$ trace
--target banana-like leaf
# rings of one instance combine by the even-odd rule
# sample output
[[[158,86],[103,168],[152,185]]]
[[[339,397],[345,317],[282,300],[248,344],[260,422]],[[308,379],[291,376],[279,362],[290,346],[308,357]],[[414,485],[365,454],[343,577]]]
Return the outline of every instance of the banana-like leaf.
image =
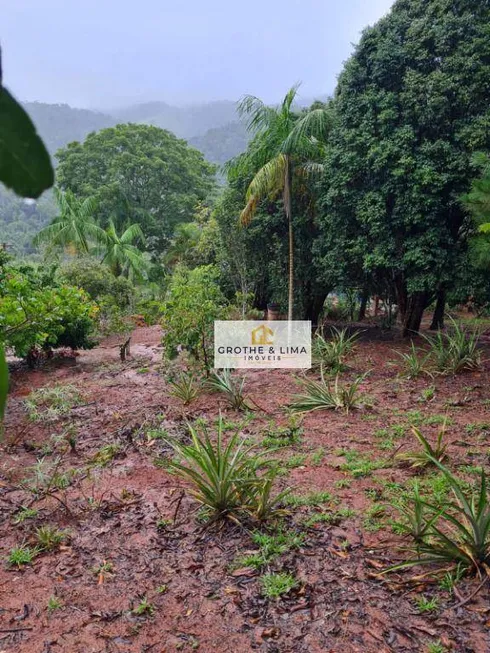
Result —
[[[54,182],[54,173],[50,157],[29,116],[22,107],[5,88],[0,85],[0,180],[20,196],[34,198],[39,197],[43,191],[52,186]]]

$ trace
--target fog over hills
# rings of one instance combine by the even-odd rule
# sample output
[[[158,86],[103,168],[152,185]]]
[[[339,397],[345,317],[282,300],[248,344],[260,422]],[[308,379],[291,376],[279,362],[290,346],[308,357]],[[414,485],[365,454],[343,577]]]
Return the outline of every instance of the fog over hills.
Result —
[[[84,109],[73,108],[65,104],[49,104],[37,102],[25,102],[24,106],[34,122],[49,150],[53,154],[70,142],[83,140],[90,132],[95,131],[114,125],[115,121],[114,117],[103,113]]]
[[[181,107],[172,106],[163,102],[153,102],[136,105],[110,112],[122,122],[143,122],[167,129],[180,138],[188,138],[202,135],[208,130],[223,126],[237,120],[236,102],[230,101],[218,101],[209,103],[192,105]]]
[[[209,161],[220,165],[245,150],[249,139],[249,135],[237,112],[237,102],[223,100],[212,102],[178,107],[159,101],[137,104],[104,112],[85,109],[73,108],[66,104],[51,104],[36,102],[25,102],[24,106],[28,111],[52,154],[72,141],[81,141],[91,132],[121,123],[130,122],[150,124],[169,130],[180,138],[184,138],[194,147],[202,152]],[[300,106],[308,106],[315,98],[305,98]],[[325,100],[326,96],[317,99]]]

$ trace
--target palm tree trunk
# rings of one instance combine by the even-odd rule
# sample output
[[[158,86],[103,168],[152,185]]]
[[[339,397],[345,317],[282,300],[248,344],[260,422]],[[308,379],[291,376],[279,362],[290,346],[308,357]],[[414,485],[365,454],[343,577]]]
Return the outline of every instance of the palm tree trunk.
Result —
[[[286,156],[284,188],[284,208],[288,222],[289,242],[289,276],[288,299],[288,321],[293,321],[294,290],[294,244],[293,235],[292,212],[291,181],[292,181],[292,176],[290,156]]]

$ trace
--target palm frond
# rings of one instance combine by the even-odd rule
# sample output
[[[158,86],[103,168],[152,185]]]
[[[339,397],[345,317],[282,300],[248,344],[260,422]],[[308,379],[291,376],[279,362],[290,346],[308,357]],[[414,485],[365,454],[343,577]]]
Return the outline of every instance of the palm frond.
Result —
[[[33,244],[37,246],[38,245],[47,243],[51,243],[59,239],[64,230],[66,230],[66,224],[60,222],[56,218],[52,223],[43,228],[33,239]]]
[[[96,197],[88,197],[80,203],[76,202],[74,208],[82,220],[87,220],[95,218],[95,214],[97,210],[98,204]]]
[[[323,145],[327,142],[333,123],[333,116],[331,111],[326,108],[320,108],[309,111],[296,122],[293,128],[283,144],[283,151],[289,153],[295,153],[306,150],[315,149],[320,152]]]
[[[291,109],[294,102],[298,93],[299,88],[302,83],[298,82],[289,89],[284,98],[281,105],[281,112],[289,114],[291,113]]]
[[[295,170],[297,175],[311,179],[315,180],[321,178],[325,170],[324,164],[317,162],[313,161],[309,161],[304,164],[300,166],[296,166]]]
[[[256,197],[251,197],[248,201],[245,207],[240,214],[239,221],[240,226],[248,226],[253,218],[254,217],[259,199]]]
[[[139,224],[136,223],[129,226],[120,237],[121,242],[125,244],[133,244],[135,241],[144,244],[145,238],[144,234]]]
[[[285,174],[287,163],[287,157],[283,154],[279,154],[263,166],[256,174],[252,180],[247,191],[247,200],[251,197],[263,198],[267,197],[273,199],[282,191],[284,184]]]
[[[275,112],[272,108],[267,106],[263,101],[256,97],[251,95],[246,95],[238,102],[238,114],[242,117],[246,119],[247,130],[253,133],[266,129],[270,124],[275,116]]]

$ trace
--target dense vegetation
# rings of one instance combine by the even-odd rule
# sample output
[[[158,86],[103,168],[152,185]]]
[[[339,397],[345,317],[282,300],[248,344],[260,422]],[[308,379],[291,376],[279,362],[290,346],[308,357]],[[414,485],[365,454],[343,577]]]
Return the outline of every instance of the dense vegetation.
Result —
[[[134,302],[163,300],[175,290],[174,270],[179,279],[213,268],[213,282],[228,304],[241,307],[242,315],[274,303],[291,317],[317,320],[330,308],[324,301],[332,290],[346,298],[346,318],[363,317],[369,297],[376,296],[391,306],[389,320],[399,317],[405,336],[418,331],[425,308],[434,305],[433,328],[442,327],[446,304],[469,301],[484,309],[490,298],[488,279],[488,152],[490,148],[488,89],[490,83],[488,5],[469,1],[455,5],[438,1],[398,0],[389,15],[365,31],[351,59],[346,64],[333,99],[299,111],[294,87],[278,107],[269,107],[249,95],[237,107],[242,123],[233,123],[246,149],[225,165],[226,185],[218,190],[214,169],[198,152],[170,132],[153,125],[122,124],[97,130],[57,151],[56,192],[51,201],[32,205],[10,196],[4,198],[3,220],[9,222],[5,238],[15,231],[16,250],[33,251],[33,243],[42,246],[47,261],[60,261],[67,256],[95,256],[117,279],[120,275],[138,282]],[[186,117],[202,134],[235,114],[235,107],[225,104],[190,109]],[[120,112],[119,118],[157,123],[176,118],[177,113],[162,103],[149,103]],[[104,115],[82,113],[71,122],[80,130],[87,118],[105,121]],[[43,227],[34,241],[26,242],[33,227]],[[49,113],[34,105],[39,121]]]
[[[365,32],[353,57],[348,61],[340,78],[335,98],[336,124],[331,136],[327,162],[329,174],[325,176],[320,193],[321,233],[316,245],[318,271],[328,280],[379,290],[386,288],[396,299],[406,333],[418,330],[424,309],[437,297],[440,304],[435,326],[441,322],[447,286],[453,284],[454,272],[461,264],[471,223],[461,203],[461,195],[467,191],[475,172],[471,162],[473,151],[490,149],[488,94],[490,75],[489,3],[399,0],[389,15]]]
[[[164,103],[152,103],[130,107],[109,114],[83,109],[76,109],[64,104],[49,104],[37,102],[26,102],[23,106],[27,110],[52,156],[59,150],[76,141],[81,142],[92,132],[115,126],[121,122],[145,123],[154,125],[170,131],[179,137],[188,139],[191,146],[202,152],[209,163],[221,165],[244,150],[248,141],[246,129],[237,119],[235,104],[231,102],[220,102],[185,108],[173,107]],[[0,189],[0,227],[1,241],[7,244],[10,251],[18,255],[33,255],[32,240],[38,231],[49,223],[56,215],[56,205],[50,190],[36,202],[27,202],[4,189]]]
[[[340,77],[334,98],[299,109],[294,85],[276,107],[248,95],[237,105],[240,121],[217,127],[205,110],[189,109],[187,119],[202,131],[192,142],[225,166],[219,171],[183,139],[172,108],[157,102],[119,113],[125,124],[104,124],[108,117],[83,111],[66,130],[79,129],[79,139],[66,144],[60,128],[56,171],[26,112],[0,84],[0,178],[10,190],[0,196],[6,248],[0,248],[0,428],[7,432],[2,479],[4,565],[0,572],[15,570],[17,587],[29,586],[28,567],[41,555],[34,590],[55,584],[42,621],[36,593],[35,628],[27,605],[11,619],[30,625],[1,630],[16,639],[52,627],[65,599],[64,635],[77,618],[109,646],[111,639],[131,646],[149,621],[155,638],[158,602],[164,594],[166,623],[178,624],[176,648],[200,646],[187,632],[195,609],[198,630],[204,613],[229,614],[238,634],[251,637],[252,648],[344,650],[352,635],[353,650],[415,650],[488,650],[487,605],[467,607],[488,584],[490,556],[490,498],[488,492],[488,362],[482,330],[490,325],[490,4],[479,0],[397,0],[389,14],[365,32]],[[262,319],[265,308],[313,322],[312,369],[296,375],[280,370],[247,375],[212,368],[215,320]],[[103,336],[112,336],[71,370],[60,363],[76,361],[76,349],[92,349]],[[4,419],[10,361],[16,385]],[[133,593],[127,610],[120,600],[125,582]],[[235,106],[220,105],[223,120],[235,115]],[[14,355],[33,367],[57,358],[33,374]],[[418,634],[396,628],[404,618]],[[275,615],[277,627],[256,630]],[[108,632],[124,621],[124,637]],[[174,119],[176,136],[160,124]],[[37,204],[27,200],[53,187]],[[71,602],[87,598],[89,612]],[[431,308],[431,331],[421,318]],[[36,388],[26,398],[24,387],[33,380]],[[59,106],[58,120],[63,123],[68,109]],[[142,651],[161,642],[140,641]],[[42,106],[31,106],[40,123]],[[63,544],[64,565],[55,557]],[[436,618],[440,600],[448,607]]]
[[[121,228],[130,220],[139,224],[148,236],[150,250],[159,253],[163,252],[175,227],[180,223],[190,221],[198,201],[204,200],[213,189],[213,167],[205,161],[199,152],[188,147],[184,141],[178,139],[169,132],[152,126],[126,124],[107,129],[89,135],[83,144],[73,143],[56,154],[58,159],[57,178],[61,188],[72,192],[79,198],[93,198],[97,205],[98,220],[104,227],[112,219],[117,228]]]

